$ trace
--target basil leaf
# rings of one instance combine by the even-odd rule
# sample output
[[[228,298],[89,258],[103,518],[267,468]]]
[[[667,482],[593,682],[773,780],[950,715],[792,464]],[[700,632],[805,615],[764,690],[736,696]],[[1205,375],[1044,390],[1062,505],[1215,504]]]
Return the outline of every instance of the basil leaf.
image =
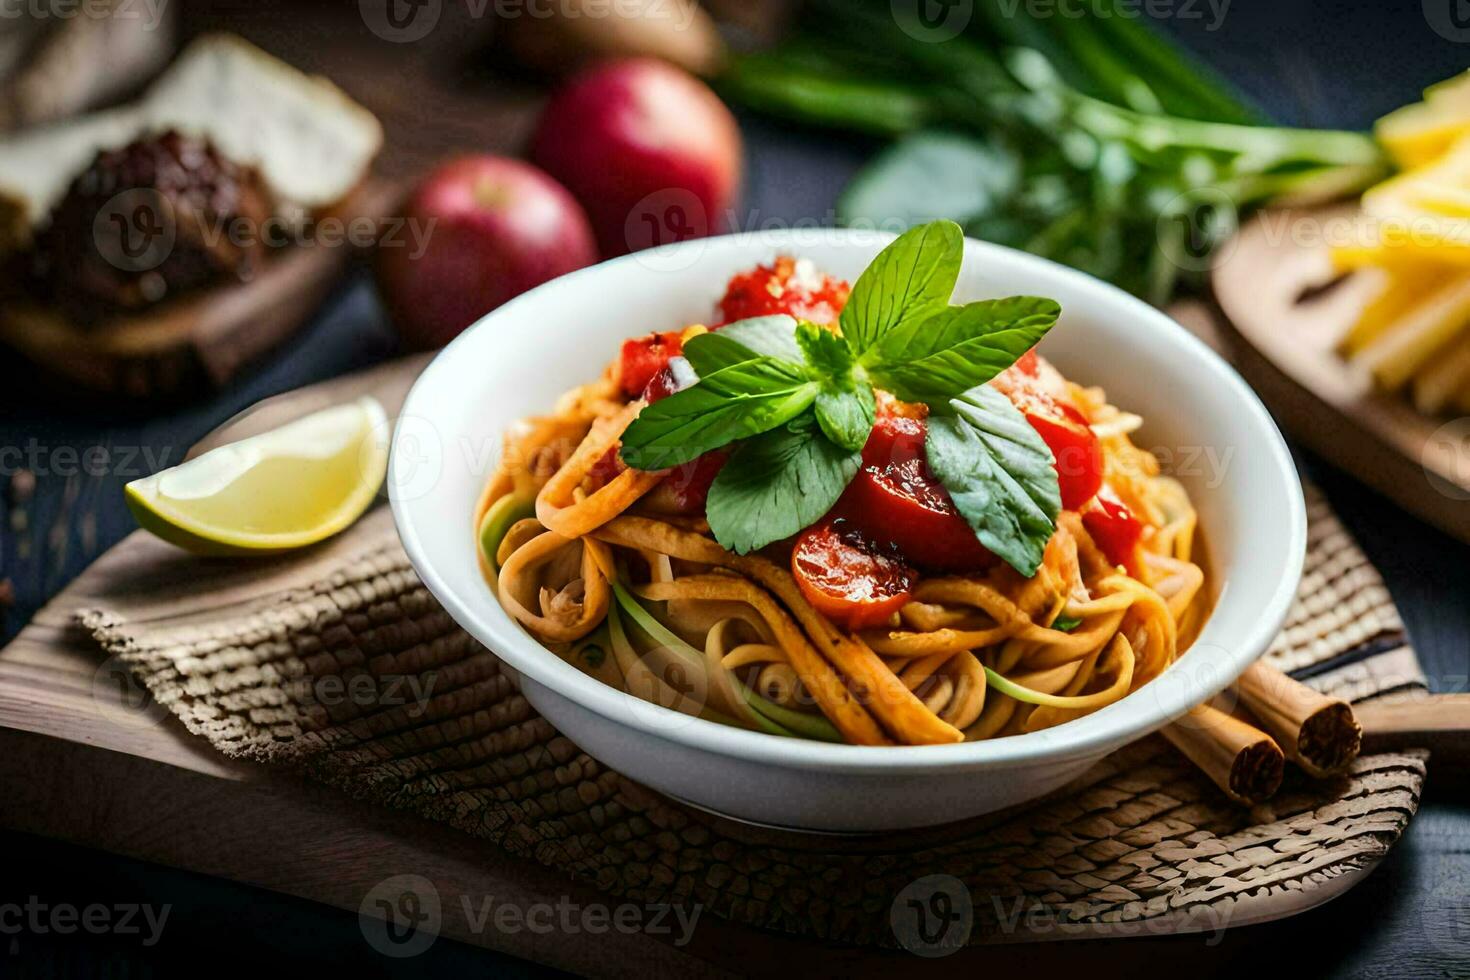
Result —
[[[948,402],[948,412],[930,414],[926,442],[927,462],[983,545],[1028,578],[1036,573],[1061,508],[1058,480],[1051,451],[1021,413],[1001,392],[982,384]]]
[[[855,357],[840,336],[811,322],[798,323],[796,337],[810,372],[822,379],[822,388],[815,401],[815,417],[823,433],[840,447],[851,450],[862,449],[875,421],[875,399],[870,385],[854,376]]]
[[[1050,624],[1050,629],[1063,632],[1071,632],[1077,628],[1084,620],[1075,617],[1059,616]]]
[[[753,438],[737,449],[711,484],[705,511],[715,538],[723,547],[743,555],[792,535],[815,523],[834,505],[861,465],[860,453],[841,449],[822,434],[812,416],[806,413],[789,424]]]
[[[844,449],[862,450],[875,423],[875,398],[871,387],[865,384],[857,384],[848,390],[836,390],[824,387],[817,397],[814,406],[816,419],[823,433],[833,442]]]
[[[936,407],[993,378],[1033,346],[1054,326],[1061,308],[1053,299],[1018,296],[984,301],[949,308],[921,322],[905,324],[885,335],[866,355],[867,369],[874,383],[906,401],[921,401]]]
[[[695,336],[683,345],[683,354],[701,376],[765,355],[795,363],[801,363],[802,352],[794,336],[798,324],[791,316],[773,315],[736,321],[709,332]]]
[[[688,462],[708,451],[780,426],[803,412],[815,400],[821,384],[810,379],[803,367],[766,356],[725,368],[705,376],[697,384],[645,407],[623,434],[620,456],[628,466],[644,470],[661,469]]]
[[[888,332],[907,323],[920,321],[945,308],[955,286],[963,256],[963,235],[958,225],[949,220],[939,220],[912,228],[887,246],[860,275],[840,316],[841,333],[854,354],[863,354]]]
[[[795,336],[805,361],[815,374],[825,379],[829,379],[840,387],[850,380],[855,359],[847,344],[837,334],[811,322],[803,321],[798,323]]]

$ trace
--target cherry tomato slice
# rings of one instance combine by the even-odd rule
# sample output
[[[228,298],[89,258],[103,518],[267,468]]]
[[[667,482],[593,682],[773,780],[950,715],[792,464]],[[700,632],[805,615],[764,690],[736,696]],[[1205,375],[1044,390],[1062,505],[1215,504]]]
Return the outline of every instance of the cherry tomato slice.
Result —
[[[1077,510],[1092,499],[1102,485],[1104,463],[1099,439],[1093,432],[1081,412],[1069,405],[1057,403],[1045,408],[1038,405],[1033,409],[1024,411],[1026,419],[1042,438],[1053,454],[1058,475],[1062,506],[1066,509]]]
[[[1071,403],[1064,379],[1049,363],[1040,359],[1033,349],[1022,356],[1012,366],[992,380],[991,384],[1007,396],[1044,440],[1054,456],[1063,508],[1078,511],[1096,494],[1102,483],[1104,466],[1100,442],[1089,426],[1086,417]]]
[[[823,615],[850,630],[883,624],[909,600],[917,574],[897,557],[883,553],[841,519],[815,525],[799,534],[791,559],[791,570],[804,597]]]
[[[1142,535],[1143,525],[1111,488],[1104,485],[1081,516],[1084,526],[1112,564],[1121,565],[1135,575],[1138,570],[1137,547]]]
[[[960,516],[947,492],[928,470],[924,454],[926,424],[922,419],[882,413],[878,418],[863,451],[863,465],[839,502],[840,511],[873,540],[894,545],[904,556],[919,566],[939,571],[962,571],[989,567],[997,560],[978,540],[971,526]]]
[[[682,346],[682,331],[669,331],[626,340],[622,345],[620,357],[620,381],[623,392],[631,398],[639,396],[659,372],[668,365],[670,359],[681,354]]]
[[[769,265],[762,265],[732,277],[719,304],[721,323],[765,315],[784,314],[822,324],[835,323],[848,298],[850,287],[845,281],[817,272],[810,262],[780,255]]]
[[[875,423],[862,450],[864,464],[881,467],[890,463],[924,458],[926,431],[926,410],[923,405],[915,406],[900,402],[881,392],[877,401]]]

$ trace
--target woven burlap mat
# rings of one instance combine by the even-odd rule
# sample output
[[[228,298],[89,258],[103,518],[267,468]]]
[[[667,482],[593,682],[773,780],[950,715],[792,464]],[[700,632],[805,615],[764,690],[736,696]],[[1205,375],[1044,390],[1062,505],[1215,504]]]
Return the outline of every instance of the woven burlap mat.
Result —
[[[692,903],[746,925],[853,943],[923,945],[899,920],[905,896],[973,902],[961,940],[975,942],[1208,930],[1288,915],[1332,897],[1375,864],[1399,836],[1417,806],[1424,771],[1422,755],[1382,754],[1362,758],[1342,780],[1316,784],[1292,772],[1275,800],[1250,812],[1233,805],[1157,736],[1115,753],[1058,794],[1016,810],[924,832],[845,838],[752,828],[674,803],[604,767],[537,716],[493,655],[457,627],[416,578],[382,507],[326,546],[265,564],[205,561],[174,554],[141,568],[105,607],[81,611],[80,620],[107,652],[123,659],[159,702],[226,755],[292,768],[360,798],[437,820],[634,901]],[[1355,699],[1424,692],[1425,681],[1382,580],[1319,494],[1309,489],[1309,550],[1299,598],[1267,658],[1317,687]]]

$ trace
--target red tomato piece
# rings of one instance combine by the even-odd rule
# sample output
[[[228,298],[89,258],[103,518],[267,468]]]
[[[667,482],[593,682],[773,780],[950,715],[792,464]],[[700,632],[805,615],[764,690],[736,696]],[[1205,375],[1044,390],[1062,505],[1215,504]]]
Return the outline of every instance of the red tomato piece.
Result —
[[[1034,348],[1027,351],[1016,360],[1010,370],[1035,378],[1039,376],[1039,357]]]
[[[865,465],[882,466],[892,462],[924,458],[927,425],[925,421],[927,411],[923,405],[916,406],[901,402],[884,393],[877,398],[875,423],[862,450]]]
[[[1026,419],[1042,438],[1053,454],[1058,475],[1062,506],[1070,510],[1077,510],[1092,499],[1102,485],[1104,463],[1100,443],[1081,412],[1069,405],[1057,403],[1044,408],[1039,405],[1024,411]]]
[[[593,465],[588,472],[588,477],[593,484],[597,486],[606,485],[628,467],[619,459],[617,447],[615,446],[606,451]]]
[[[909,600],[916,580],[916,573],[897,557],[882,552],[853,528],[842,526],[847,522],[824,522],[802,531],[792,552],[791,569],[804,597],[823,615],[850,630],[882,624]]]
[[[693,385],[699,380],[697,375],[688,361],[683,356],[674,356],[652,377],[643,390],[641,396],[644,401],[650,404]]]
[[[682,331],[652,333],[642,337],[626,340],[622,346],[620,360],[620,381],[623,392],[630,398],[639,396],[659,372],[668,365],[670,359],[682,353]]]
[[[1071,403],[1064,379],[1049,363],[1041,360],[1032,349],[990,382],[1021,410],[1052,452],[1059,478],[1062,507],[1077,511],[1096,494],[1102,483],[1104,466],[1100,442],[1089,426],[1085,415]]]
[[[1026,401],[1039,399],[1045,402],[1071,404],[1072,399],[1066,380],[1054,366],[1039,356],[1033,348],[1024,354],[1008,368],[989,382],[1019,406]]]
[[[974,531],[956,509],[948,493],[928,469],[924,455],[925,421],[902,415],[880,414],[863,450],[863,465],[839,502],[840,511],[873,540],[892,544],[918,566],[940,571],[962,571],[988,567],[997,560],[977,539]]]
[[[712,482],[729,458],[729,452],[725,450],[712,450],[687,463],[673,468],[660,486],[661,491],[666,490],[669,495],[668,499],[676,512],[686,514],[703,513]]]
[[[789,256],[779,256],[769,265],[762,265],[732,277],[718,306],[722,324],[753,317],[784,314],[822,324],[835,324],[850,294],[849,283],[816,271],[808,261],[799,261]]]
[[[1103,486],[1082,516],[1084,526],[1112,564],[1125,566],[1132,574],[1138,571],[1137,547],[1142,535],[1143,525],[1128,507],[1109,486]]]

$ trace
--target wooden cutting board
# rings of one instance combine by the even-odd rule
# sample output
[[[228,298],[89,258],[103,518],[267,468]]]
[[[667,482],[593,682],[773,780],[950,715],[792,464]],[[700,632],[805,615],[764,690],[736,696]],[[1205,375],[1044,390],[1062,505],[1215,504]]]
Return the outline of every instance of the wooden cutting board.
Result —
[[[1370,277],[1357,275],[1335,281],[1324,231],[1347,223],[1353,212],[1351,206],[1301,211],[1266,211],[1253,218],[1221,252],[1212,273],[1213,292],[1228,324],[1225,341],[1230,358],[1267,404],[1279,425],[1292,437],[1414,513],[1457,538],[1470,542],[1470,420],[1420,415],[1404,397],[1376,392],[1333,351],[1376,288]]]

